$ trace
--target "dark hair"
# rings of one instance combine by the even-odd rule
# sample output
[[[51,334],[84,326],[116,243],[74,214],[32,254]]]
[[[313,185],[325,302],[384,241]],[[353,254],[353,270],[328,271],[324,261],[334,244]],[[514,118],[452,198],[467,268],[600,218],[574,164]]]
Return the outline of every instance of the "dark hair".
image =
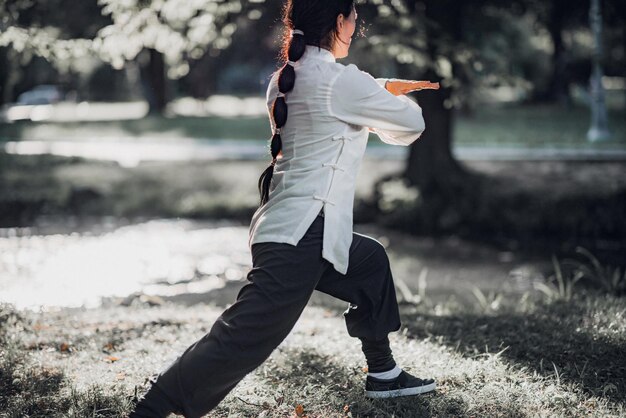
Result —
[[[295,62],[301,58],[305,51],[305,45],[311,45],[331,49],[337,36],[336,19],[340,13],[347,17],[352,11],[355,0],[286,0],[282,10],[282,19],[284,27],[283,36],[283,44],[279,58],[286,63],[279,70],[278,82],[279,94],[272,106],[272,115],[276,129],[271,139],[270,150],[272,161],[259,178],[258,187],[260,195],[260,205],[265,204],[269,199],[269,191],[274,168],[277,158],[281,151],[282,145],[280,130],[286,122],[288,113],[284,94],[293,89],[295,82],[295,69],[287,61]],[[304,34],[295,33],[291,35],[293,29],[300,29]]]

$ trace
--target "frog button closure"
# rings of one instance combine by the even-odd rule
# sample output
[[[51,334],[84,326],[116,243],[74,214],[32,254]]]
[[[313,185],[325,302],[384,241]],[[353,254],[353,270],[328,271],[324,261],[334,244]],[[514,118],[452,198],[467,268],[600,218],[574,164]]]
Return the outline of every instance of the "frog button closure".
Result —
[[[332,167],[334,171],[335,170],[345,171],[345,169],[336,164],[330,163],[323,163],[322,166],[327,167]]]
[[[320,196],[314,195],[313,194],[313,199],[320,200],[326,203],[330,204],[335,205],[335,202],[333,202],[327,199]]]

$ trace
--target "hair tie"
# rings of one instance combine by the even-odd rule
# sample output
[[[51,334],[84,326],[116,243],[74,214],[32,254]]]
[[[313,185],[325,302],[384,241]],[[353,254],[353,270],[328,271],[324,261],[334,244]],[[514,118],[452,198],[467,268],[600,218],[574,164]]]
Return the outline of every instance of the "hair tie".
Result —
[[[292,31],[291,29],[291,36],[293,37],[294,34],[297,34],[304,35],[304,32],[301,30],[297,29],[293,29]]]
[[[274,131],[275,136],[276,134],[280,134],[281,130],[281,128],[276,128]]]
[[[278,92],[277,95],[277,97],[285,97],[285,93],[281,92]]]
[[[287,63],[289,65],[293,67],[295,67],[295,63],[297,62],[288,60]]]

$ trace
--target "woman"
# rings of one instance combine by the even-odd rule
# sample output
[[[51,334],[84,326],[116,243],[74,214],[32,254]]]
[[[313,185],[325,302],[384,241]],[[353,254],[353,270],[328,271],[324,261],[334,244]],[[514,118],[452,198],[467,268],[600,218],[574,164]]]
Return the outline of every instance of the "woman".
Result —
[[[288,62],[272,76],[267,92],[267,102],[273,136],[271,142],[272,162],[258,180],[262,203],[252,217],[249,239],[254,264],[247,277],[249,281],[239,292],[236,302],[222,313],[207,334],[187,349],[177,360],[158,376],[130,417],[162,417],[173,411],[189,417],[200,417],[212,409],[249,373],[262,364],[291,331],[315,289],[350,303],[344,315],[349,335],[360,339],[368,367],[364,393],[370,397],[392,397],[424,393],[435,389],[435,381],[416,378],[399,368],[393,359],[387,334],[399,330],[401,324],[389,262],[384,247],[377,240],[352,232],[352,215],[356,173],[364,153],[369,130],[375,132],[384,142],[406,146],[416,140],[424,130],[421,107],[402,94],[421,88],[437,88],[436,83],[375,79],[352,64],[345,66],[335,60],[347,56],[354,30],[357,13],[352,0],[287,0],[283,10],[285,33],[283,56]]]

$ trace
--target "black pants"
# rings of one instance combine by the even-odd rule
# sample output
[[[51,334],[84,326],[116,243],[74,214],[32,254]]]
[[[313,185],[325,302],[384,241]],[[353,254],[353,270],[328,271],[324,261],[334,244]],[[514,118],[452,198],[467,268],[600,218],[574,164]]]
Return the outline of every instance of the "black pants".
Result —
[[[324,217],[318,216],[297,246],[283,243],[257,243],[252,245],[253,266],[247,277],[249,281],[239,292],[236,302],[223,312],[206,335],[192,345],[153,381],[153,390],[166,395],[186,417],[200,417],[212,409],[249,373],[263,363],[290,332],[300,316],[315,289],[350,303],[344,315],[348,333],[352,337],[380,340],[390,332],[399,330],[401,324],[394,286],[386,251],[379,241],[354,232],[349,258],[349,267],[346,275],[339,274],[329,262],[321,257]]]

